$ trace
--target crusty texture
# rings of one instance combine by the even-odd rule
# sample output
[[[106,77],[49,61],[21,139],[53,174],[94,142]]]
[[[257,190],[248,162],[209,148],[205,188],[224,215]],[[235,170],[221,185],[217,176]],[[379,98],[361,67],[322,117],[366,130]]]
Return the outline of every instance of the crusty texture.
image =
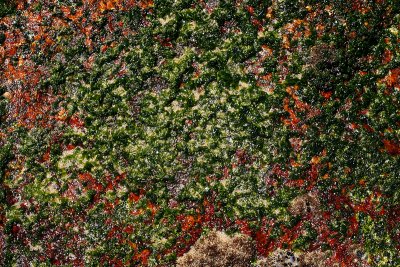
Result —
[[[205,236],[200,237],[187,253],[177,259],[177,266],[180,267],[246,267],[250,265],[255,253],[254,245],[250,238],[244,235],[238,234],[231,237],[223,232],[217,231],[212,231]]]
[[[320,214],[321,210],[320,209],[320,203],[318,198],[315,194],[309,193],[308,194],[302,195],[297,197],[291,201],[289,208],[289,212],[293,214],[294,215],[302,215],[302,216],[310,213],[314,215],[316,215]]]
[[[263,259],[258,262],[258,266],[261,267],[298,267],[302,266],[298,255],[288,250],[276,249],[278,250],[273,251],[268,257]]]
[[[266,258],[259,259],[257,267],[328,267],[326,266],[336,267],[336,265],[333,265],[328,262],[331,252],[327,251],[322,252],[321,250],[317,250],[298,254],[289,250],[277,249]]]
[[[315,251],[304,253],[301,257],[302,267],[322,267],[329,266],[328,261],[327,263],[330,254],[329,251],[322,252],[321,250],[315,250]]]

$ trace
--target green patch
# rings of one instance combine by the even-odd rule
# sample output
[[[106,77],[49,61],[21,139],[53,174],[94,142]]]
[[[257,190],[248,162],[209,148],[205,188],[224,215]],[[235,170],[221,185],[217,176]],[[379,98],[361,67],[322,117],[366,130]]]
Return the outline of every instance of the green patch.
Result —
[[[3,17],[12,14],[15,10],[16,5],[14,1],[10,0],[1,0],[0,3],[0,17]]]

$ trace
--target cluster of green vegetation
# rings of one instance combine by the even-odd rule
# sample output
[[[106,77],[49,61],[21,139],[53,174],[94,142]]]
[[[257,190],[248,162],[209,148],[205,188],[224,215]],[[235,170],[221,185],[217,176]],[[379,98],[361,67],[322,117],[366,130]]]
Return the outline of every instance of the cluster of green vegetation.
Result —
[[[377,266],[399,266],[399,224],[397,217],[400,203],[399,88],[398,76],[393,78],[399,66],[399,44],[400,6],[394,1],[217,1],[157,0],[123,10],[107,7],[96,19],[86,6],[66,1],[39,1],[30,7],[35,14],[48,9],[68,25],[51,33],[55,41],[44,56],[42,51],[32,54],[33,62],[49,69],[34,90],[54,95],[49,128],[38,124],[28,127],[7,114],[13,104],[2,98],[2,132],[11,132],[2,142],[0,158],[6,233],[5,262],[12,264],[26,261],[36,264],[60,265],[117,266],[131,265],[170,266],[206,229],[215,228],[248,234],[257,242],[258,256],[265,256],[278,246],[303,251],[319,248],[335,252],[333,260],[349,265],[352,255],[342,254],[344,244],[362,243],[370,265]],[[324,221],[317,226],[311,217],[290,214],[288,207],[292,200],[308,192],[314,192],[320,200]],[[74,18],[83,8],[81,23],[78,27]],[[91,29],[90,38],[79,35],[86,27]],[[24,21],[23,13],[17,13],[14,19]]]
[[[15,7],[14,1],[10,0],[3,0],[1,1],[0,2],[0,17],[3,17],[10,14],[14,11]]]

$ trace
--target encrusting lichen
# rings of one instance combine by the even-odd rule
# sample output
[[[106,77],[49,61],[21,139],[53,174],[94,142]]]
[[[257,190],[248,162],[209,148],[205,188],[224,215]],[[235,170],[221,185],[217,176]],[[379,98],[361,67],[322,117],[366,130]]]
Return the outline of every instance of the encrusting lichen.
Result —
[[[255,250],[254,245],[250,238],[241,234],[237,234],[233,236],[229,236],[224,232],[212,230],[207,235],[200,237],[187,253],[177,259],[177,267],[200,267],[204,266],[213,267],[245,267],[250,266],[251,261],[255,254]]]

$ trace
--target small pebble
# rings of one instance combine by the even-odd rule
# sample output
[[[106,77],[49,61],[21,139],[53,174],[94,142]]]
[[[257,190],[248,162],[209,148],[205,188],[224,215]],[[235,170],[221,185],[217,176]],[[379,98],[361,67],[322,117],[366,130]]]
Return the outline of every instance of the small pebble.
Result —
[[[3,97],[10,100],[12,98],[12,94],[9,92],[5,92],[3,95]]]

